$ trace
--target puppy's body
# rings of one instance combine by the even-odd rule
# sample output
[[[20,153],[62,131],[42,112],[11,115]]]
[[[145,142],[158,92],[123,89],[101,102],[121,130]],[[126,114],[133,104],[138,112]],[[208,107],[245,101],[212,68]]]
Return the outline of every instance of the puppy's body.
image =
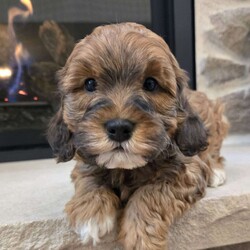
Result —
[[[171,223],[195,202],[203,196],[207,185],[216,186],[221,185],[225,180],[220,148],[228,127],[221,105],[208,100],[204,94],[187,89],[187,77],[181,69],[164,41],[158,36],[143,26],[131,23],[97,27],[92,34],[78,43],[60,74],[61,80],[59,86],[62,96],[62,106],[52,121],[49,130],[49,140],[59,161],[67,161],[74,157],[78,162],[71,176],[75,184],[75,194],[66,206],[65,210],[71,224],[81,236],[84,243],[92,239],[95,244],[102,237],[113,229],[117,219],[117,213],[119,209],[123,210],[119,224],[119,237],[123,242],[126,249],[163,249],[167,244],[167,232]]]

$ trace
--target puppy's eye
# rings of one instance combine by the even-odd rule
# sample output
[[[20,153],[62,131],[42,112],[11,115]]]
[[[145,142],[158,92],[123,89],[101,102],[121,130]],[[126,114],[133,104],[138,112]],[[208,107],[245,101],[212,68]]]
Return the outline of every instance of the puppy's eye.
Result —
[[[151,77],[147,77],[149,78],[146,78],[144,82],[143,87],[146,91],[150,91],[151,92],[157,89],[158,85],[158,84],[157,80]]]
[[[96,89],[96,84],[97,86],[96,80],[92,78],[89,78],[85,80],[85,89],[90,92],[94,92]]]

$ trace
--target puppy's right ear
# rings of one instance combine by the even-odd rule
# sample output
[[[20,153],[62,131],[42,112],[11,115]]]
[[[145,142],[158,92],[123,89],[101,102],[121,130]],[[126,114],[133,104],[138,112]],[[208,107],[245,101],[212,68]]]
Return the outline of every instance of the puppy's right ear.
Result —
[[[74,157],[75,151],[75,149],[72,142],[72,133],[68,130],[67,125],[66,125],[63,120],[62,109],[61,107],[60,109],[56,114],[51,120],[48,128],[47,135],[48,141],[52,149],[54,154],[57,158],[57,162],[65,162],[70,160]]]

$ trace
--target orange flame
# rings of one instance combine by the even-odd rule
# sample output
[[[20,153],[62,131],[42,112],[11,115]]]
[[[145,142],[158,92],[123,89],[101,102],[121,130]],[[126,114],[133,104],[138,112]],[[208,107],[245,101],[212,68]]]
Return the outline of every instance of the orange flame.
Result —
[[[16,16],[20,16],[26,19],[28,16],[33,14],[33,9],[32,4],[30,0],[20,0],[20,2],[26,6],[27,10],[23,10],[19,8],[15,7],[10,8],[8,12],[8,26],[10,34],[11,35],[13,40],[16,40],[15,31],[14,33],[13,23],[14,19]]]
[[[15,58],[16,58],[19,65],[21,56],[21,54],[23,58],[27,58],[29,56],[27,51],[23,49],[23,47],[21,43],[17,43],[13,25],[14,18],[17,16],[22,16],[20,17],[26,18],[30,15],[33,14],[33,9],[32,4],[30,0],[20,0],[20,2],[26,6],[27,10],[23,10],[16,7],[13,7],[9,9],[8,14],[8,27],[10,35],[10,37],[14,43],[15,44],[17,44],[15,50]]]
[[[13,21],[16,16],[22,16],[23,18],[27,18],[28,16],[33,14],[33,8],[32,4],[30,0],[20,0],[21,3],[26,6],[27,10],[23,10],[19,8],[15,7],[10,8],[8,12],[8,18],[9,24],[13,24]]]
[[[28,13],[27,15],[29,15],[33,14],[33,8],[32,4],[30,0],[20,0],[20,2],[24,4],[27,8],[28,10],[27,9]]]
[[[20,61],[22,55],[23,49],[23,47],[21,43],[18,43],[15,49],[15,53],[13,54],[15,54],[15,58],[16,58],[18,64],[22,63]]]
[[[22,63],[22,59],[26,59],[30,56],[29,55],[28,51],[23,47],[22,43],[21,43],[17,41],[15,32],[13,24],[15,17],[19,16],[25,19],[27,19],[32,13],[33,15],[33,7],[31,1],[32,0],[20,0],[20,2],[24,5],[25,5],[26,9],[24,10],[17,7],[13,7],[9,9],[8,14],[8,26],[10,41],[15,46],[15,50],[14,55],[16,60],[17,66],[17,77],[15,80],[15,85],[14,85],[12,90],[10,90],[10,93],[15,92],[17,88],[16,85],[20,84],[20,82],[22,74],[22,69],[21,67]],[[22,90],[21,89],[18,93],[21,95],[27,95],[29,94]]]

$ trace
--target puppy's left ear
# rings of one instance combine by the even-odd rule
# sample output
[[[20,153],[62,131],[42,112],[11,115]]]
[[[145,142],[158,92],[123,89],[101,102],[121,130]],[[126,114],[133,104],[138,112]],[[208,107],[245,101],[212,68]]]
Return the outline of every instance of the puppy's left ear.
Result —
[[[208,145],[207,138],[208,134],[202,121],[199,116],[195,113],[194,113],[187,100],[182,100],[181,108],[180,109],[183,117],[183,113],[184,115],[183,120],[185,120],[181,123],[180,123],[175,134],[175,140],[179,148],[184,155],[188,156],[192,156],[199,153],[201,151],[207,150],[206,149]]]
[[[188,90],[188,78],[185,71],[180,68],[175,58],[171,58],[176,75],[177,87],[178,87],[177,92],[177,103],[178,107],[177,108],[178,116],[179,120],[178,127],[175,134],[175,140],[179,148],[184,155],[188,156],[192,156],[199,153],[200,151],[204,151],[208,145],[207,139],[208,135],[207,131],[201,119],[197,113],[193,110],[185,94],[185,89]]]
[[[54,154],[57,158],[57,162],[65,162],[70,160],[74,157],[75,151],[74,144],[73,146],[72,139],[72,134],[67,127],[67,126],[63,120],[62,109],[61,107],[60,109],[56,114],[51,120],[48,128],[47,135],[48,141],[52,149]]]

